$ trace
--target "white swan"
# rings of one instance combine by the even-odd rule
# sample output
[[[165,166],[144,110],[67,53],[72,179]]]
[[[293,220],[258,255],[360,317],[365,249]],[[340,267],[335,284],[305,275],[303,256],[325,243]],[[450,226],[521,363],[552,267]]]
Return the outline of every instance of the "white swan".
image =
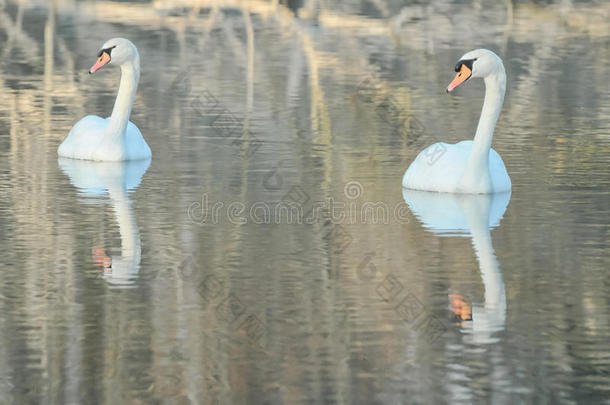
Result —
[[[478,195],[443,194],[403,189],[403,197],[416,217],[423,222],[425,227],[444,236],[470,236],[479,265],[481,276],[485,290],[483,304],[473,304],[471,308],[460,296],[455,295],[450,298],[452,309],[456,315],[461,315],[461,324],[463,332],[472,336],[473,342],[479,344],[495,343],[498,339],[492,335],[504,330],[507,306],[505,289],[499,264],[495,255],[490,233],[491,228],[498,226],[510,200],[510,192]]]
[[[494,130],[503,102],[506,85],[506,75],[502,61],[494,52],[484,49],[479,49],[466,53],[457,63],[455,69],[458,73],[448,87],[448,93],[470,78],[483,78],[485,83],[485,98],[474,141],[463,141],[456,144],[436,143],[424,149],[411,164],[404,175],[402,184],[404,188],[429,191],[474,194],[505,192],[511,190],[511,182],[501,157],[491,146]]]
[[[103,277],[108,283],[120,287],[126,287],[134,284],[139,272],[141,257],[141,242],[138,228],[132,208],[129,191],[136,188],[140,183],[142,177],[150,165],[150,159],[125,162],[97,162],[59,158],[58,163],[63,172],[69,176],[71,183],[79,189],[84,197],[99,197],[108,193],[118,223],[121,240],[121,254],[110,257],[106,256],[104,248],[94,248],[94,255],[103,261],[104,272]],[[88,202],[100,203],[100,199],[90,200]]]
[[[98,116],[86,116],[74,125],[67,137],[58,148],[58,156],[68,158],[101,161],[117,161],[147,159],[151,157],[151,151],[139,130],[129,119],[136,93],[140,74],[140,60],[138,52],[134,44],[127,39],[115,38],[106,42],[99,53],[97,62],[88,72],[92,74],[107,64],[118,64],[121,68],[121,79],[118,93],[111,116],[105,119]]]

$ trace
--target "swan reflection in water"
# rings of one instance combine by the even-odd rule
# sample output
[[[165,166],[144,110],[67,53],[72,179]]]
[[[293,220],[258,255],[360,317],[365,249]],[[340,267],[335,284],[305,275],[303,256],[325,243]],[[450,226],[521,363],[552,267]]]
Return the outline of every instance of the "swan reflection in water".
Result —
[[[442,236],[455,237],[470,237],[478,261],[482,280],[485,288],[484,303],[470,305],[459,295],[450,295],[450,305],[464,332],[472,335],[473,343],[493,343],[497,341],[492,335],[504,329],[506,314],[506,294],[501,272],[492,244],[490,230],[499,224],[510,200],[510,192],[491,194],[480,194],[476,195],[439,193],[403,189],[403,197],[415,216],[423,223],[424,227]]]
[[[107,257],[105,248],[97,247],[92,248],[93,258],[97,265],[103,268],[103,277],[106,281],[114,286],[124,288],[133,285],[138,275],[141,256],[141,245],[139,232],[132,209],[129,191],[139,186],[142,177],[150,165],[150,159],[134,161],[112,162],[98,162],[63,158],[59,158],[58,163],[63,172],[68,175],[72,184],[77,187],[84,197],[100,197],[108,194],[112,205],[119,228],[121,240],[121,252],[120,256]]]

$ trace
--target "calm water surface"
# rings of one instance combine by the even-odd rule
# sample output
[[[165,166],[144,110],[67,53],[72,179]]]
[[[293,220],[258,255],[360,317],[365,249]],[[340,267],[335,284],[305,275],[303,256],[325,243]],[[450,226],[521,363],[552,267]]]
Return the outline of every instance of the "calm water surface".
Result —
[[[610,403],[610,175],[610,7],[604,2],[438,2],[431,6],[349,1],[317,7],[306,2],[288,8],[268,2],[160,1],[85,2],[65,1],[7,1],[0,5],[0,275],[0,403],[334,404],[475,403]],[[492,145],[503,158],[514,184],[511,195],[459,197],[403,192],[400,180],[409,163],[427,144],[472,139],[482,103],[483,82],[474,80],[450,95],[444,94],[457,58],[474,47],[490,47],[504,58],[509,88]],[[132,116],[153,151],[152,161],[117,164],[58,161],[55,151],[74,123],[86,114],[109,115],[116,95],[119,70],[111,66],[92,76],[85,74],[103,41],[116,36],[129,37],[141,51],[142,77]],[[471,308],[472,321],[456,320],[458,298]]]

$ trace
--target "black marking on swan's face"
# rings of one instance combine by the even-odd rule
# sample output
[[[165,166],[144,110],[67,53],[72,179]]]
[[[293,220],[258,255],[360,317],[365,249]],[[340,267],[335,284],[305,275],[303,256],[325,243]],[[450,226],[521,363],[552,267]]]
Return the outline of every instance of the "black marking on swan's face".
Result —
[[[463,60],[459,60],[456,65],[455,68],[455,72],[460,72],[462,65],[465,65],[472,73],[473,69],[473,63],[478,59],[476,58],[472,58],[474,59]]]
[[[114,46],[100,50],[100,51],[97,56],[100,57],[105,53],[107,54],[110,59],[111,57],[111,52],[115,47],[116,49],[116,45]]]

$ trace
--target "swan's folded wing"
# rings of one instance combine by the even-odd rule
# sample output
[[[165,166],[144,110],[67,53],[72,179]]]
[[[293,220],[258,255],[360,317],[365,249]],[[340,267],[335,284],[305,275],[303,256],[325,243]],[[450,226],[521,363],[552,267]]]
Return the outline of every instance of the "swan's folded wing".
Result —
[[[90,115],[83,118],[74,125],[66,138],[59,147],[58,151],[58,155],[62,157],[81,159],[89,159],[102,138],[104,134],[104,131],[107,126],[108,120],[97,116]]]

